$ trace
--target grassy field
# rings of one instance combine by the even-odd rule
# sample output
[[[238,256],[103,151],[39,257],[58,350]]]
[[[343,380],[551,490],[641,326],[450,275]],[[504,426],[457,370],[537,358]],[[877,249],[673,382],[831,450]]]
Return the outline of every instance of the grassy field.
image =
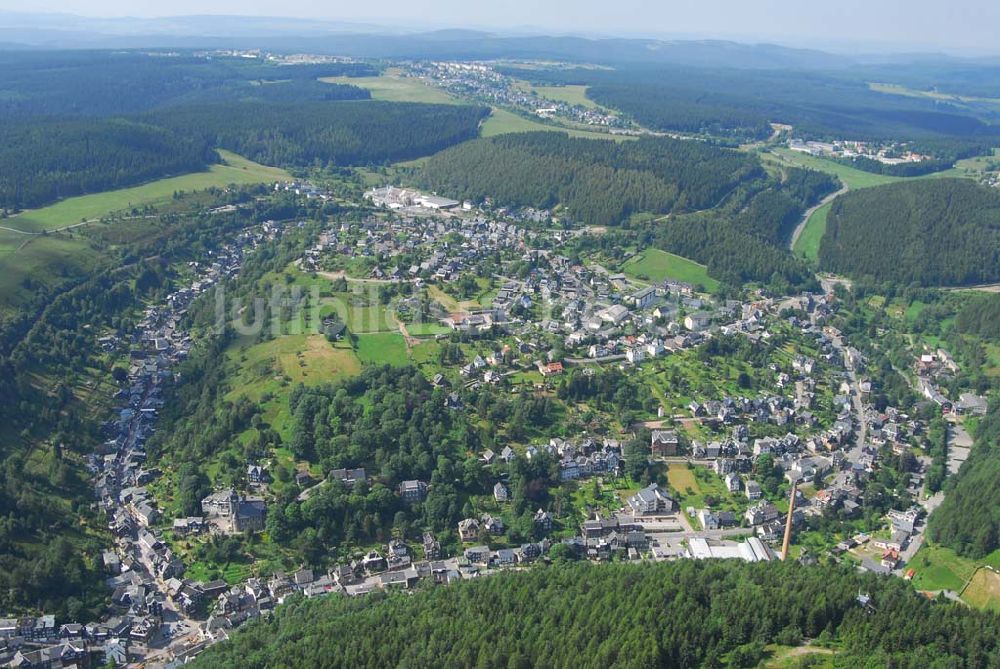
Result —
[[[832,201],[817,209],[810,217],[797,240],[793,249],[794,253],[813,261],[817,261],[820,243],[826,231],[828,215],[832,206]]]
[[[706,267],[683,257],[657,249],[647,249],[628,260],[622,267],[623,272],[630,277],[658,282],[667,279],[671,279],[702,286],[709,291],[715,290],[720,283],[708,275]]]
[[[354,303],[350,300],[356,299],[349,294],[338,294],[333,303],[336,310],[351,332],[357,334],[365,333],[395,331],[398,327],[390,308],[386,305],[380,304]]]
[[[595,102],[586,97],[588,87],[583,85],[566,85],[564,86],[531,86],[531,89],[544,98],[581,106],[593,109],[600,107]]]
[[[400,333],[396,332],[387,333],[380,333],[360,334],[356,336],[356,350],[358,359],[364,364],[387,364],[395,366],[404,366],[410,363],[405,341]]]
[[[193,191],[236,184],[251,184],[290,179],[290,175],[282,169],[264,166],[232,153],[219,150],[224,163],[211,166],[207,171],[187,174],[158,180],[134,187],[73,197],[43,208],[28,211],[3,221],[2,225],[29,232],[58,229],[79,223],[84,220],[93,220],[112,213],[158,203],[170,199],[176,191]]]
[[[821,158],[783,148],[775,148],[768,154],[763,154],[764,159],[772,159],[777,158],[778,162],[795,166],[809,168],[828,173],[837,177],[851,189],[862,189],[907,180],[903,177],[896,177],[871,173]]]
[[[432,336],[440,334],[448,334],[452,329],[439,323],[427,322],[425,323],[416,323],[407,325],[407,330],[410,335],[415,337],[428,336]]]
[[[794,647],[774,645],[770,645],[766,647],[769,656],[762,665],[765,669],[831,669],[835,666],[835,650],[808,645]]]
[[[327,83],[348,84],[368,89],[371,93],[373,99],[394,102],[419,102],[441,104],[460,104],[462,101],[452,96],[445,91],[416,78],[401,76],[398,70],[390,69],[380,76],[355,78],[351,77],[327,77],[320,80]]]
[[[973,577],[981,564],[1000,566],[1000,550],[989,556],[981,563],[960,556],[948,548],[925,543],[910,562],[908,566],[914,570],[913,584],[918,590],[925,591],[952,590],[959,593]]]
[[[987,106],[1000,110],[1000,99],[961,95],[914,89],[895,84],[873,82],[868,84],[871,90],[885,94],[947,102],[954,103],[972,103],[981,106]]]
[[[311,385],[327,382],[339,377],[360,373],[360,363],[348,345],[334,346],[321,335],[282,335],[270,340],[243,348],[244,342],[238,341],[231,346],[227,354],[240,367],[230,396],[244,395],[257,400],[266,392],[276,393],[284,382],[280,378],[285,375],[294,383],[303,383]]]
[[[633,137],[559,127],[543,123],[514,113],[503,109],[493,108],[491,116],[481,125],[481,137],[491,137],[504,134],[527,132],[547,131],[564,132],[574,137],[620,141],[624,141]]]
[[[691,489],[693,494],[700,494],[701,489],[694,475],[694,470],[683,464],[675,463],[669,465],[667,476],[670,486],[674,489],[683,493],[688,489]]]
[[[266,396],[283,398],[291,384],[300,382],[309,385],[316,385],[359,373],[362,365],[348,343],[330,344],[322,335],[283,335],[262,343],[255,343],[254,336],[235,341],[227,351],[227,355],[237,369],[233,377],[232,389],[225,398],[231,401],[242,395],[258,403]],[[264,404],[264,419],[286,439],[291,438],[287,401],[273,400]]]
[[[984,567],[977,571],[962,594],[962,598],[971,605],[977,608],[995,611],[1000,611],[1000,574],[992,569]]]
[[[43,236],[31,236],[0,230],[0,309],[14,308],[32,295],[35,285],[52,285],[53,281],[80,274],[88,269],[98,258],[98,251],[85,240],[76,235],[62,233]]]

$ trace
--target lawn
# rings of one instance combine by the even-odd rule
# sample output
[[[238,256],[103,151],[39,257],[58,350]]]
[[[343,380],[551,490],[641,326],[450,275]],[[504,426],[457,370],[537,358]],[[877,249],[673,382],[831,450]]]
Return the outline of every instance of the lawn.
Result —
[[[916,572],[912,581],[915,588],[922,591],[952,590],[959,593],[975,573],[977,567],[975,562],[960,556],[950,549],[925,543],[907,566]]]
[[[446,334],[451,332],[451,328],[441,324],[432,322],[427,322],[423,323],[418,323],[408,324],[406,327],[409,334],[414,337],[427,336],[432,336],[440,334]]]
[[[371,93],[373,99],[394,102],[417,102],[441,104],[461,104],[462,101],[452,96],[442,89],[429,84],[420,79],[401,76],[398,70],[390,69],[380,76],[355,78],[351,77],[327,77],[320,80],[327,83],[348,84],[368,89]]]
[[[6,226],[30,232],[53,230],[80,223],[83,220],[94,220],[115,212],[124,211],[169,200],[175,192],[204,190],[213,187],[224,187],[231,184],[250,184],[286,180],[292,178],[285,170],[261,165],[229,152],[219,150],[223,163],[210,166],[208,170],[157,180],[138,186],[69,198],[49,206],[24,212],[3,222]]]
[[[405,341],[402,335],[396,331],[387,333],[380,333],[360,334],[356,336],[356,351],[358,359],[365,364],[387,364],[395,366],[404,366],[410,363]]]
[[[796,254],[813,261],[817,261],[820,243],[826,231],[827,225],[827,217],[832,206],[832,201],[817,209],[810,217],[796,242],[793,250]]]
[[[667,480],[671,488],[676,492],[681,509],[689,507],[702,508],[709,506],[717,510],[727,510],[740,513],[746,508],[746,500],[744,496],[731,494],[725,487],[723,480],[708,468],[699,466],[690,469],[686,463],[670,463],[667,470]],[[714,503],[710,506],[706,501],[706,497],[715,497]]]
[[[657,249],[647,249],[628,260],[622,267],[622,271],[628,276],[642,280],[658,282],[668,279],[685,282],[695,285],[700,285],[709,291],[714,291],[720,283],[708,275],[706,267],[683,257]]]

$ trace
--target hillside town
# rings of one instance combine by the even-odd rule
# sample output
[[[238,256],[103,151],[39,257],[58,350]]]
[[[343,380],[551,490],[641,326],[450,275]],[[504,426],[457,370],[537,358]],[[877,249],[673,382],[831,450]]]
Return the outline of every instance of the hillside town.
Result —
[[[458,96],[479,100],[509,108],[544,119],[556,118],[574,123],[601,128],[616,133],[636,132],[631,124],[619,115],[592,105],[574,104],[561,100],[548,98],[529,87],[521,86],[512,78],[502,73],[494,63],[474,62],[438,61],[417,63],[410,66],[408,74],[425,80]]]
[[[97,342],[105,351],[126,351],[130,366],[115,400],[120,409],[106,424],[107,440],[90,459],[95,494],[116,544],[102,556],[112,594],[112,613],[101,622],[84,625],[46,615],[0,620],[0,660],[10,667],[86,666],[93,654],[116,665],[178,666],[247,621],[266,615],[290,596],[356,596],[382,589],[411,589],[422,581],[442,585],[550,559],[554,553],[592,561],[731,558],[752,562],[782,559],[778,546],[786,533],[806,527],[810,516],[857,517],[865,503],[866,490],[888,455],[909,453],[927,429],[922,421],[895,408],[873,408],[865,357],[828,323],[839,307],[833,291],[776,299],[759,293],[749,302],[713,298],[700,286],[674,280],[647,281],[559,251],[576,233],[549,229],[549,212],[488,212],[470,204],[391,187],[369,193],[376,210],[361,219],[331,222],[295,264],[303,270],[363,285],[408,285],[413,293],[391,305],[404,325],[427,320],[442,328],[438,337],[465,336],[488,352],[456,363],[453,375],[432,378],[434,385],[451,386],[447,407],[462,412],[465,393],[481,384],[504,386],[515,373],[538,371],[543,392],[570,368],[597,365],[639,375],[674,357],[691,355],[713,341],[740,336],[759,346],[780,336],[783,354],[761,371],[757,393],[705,395],[659,408],[657,420],[629,428],[649,430],[642,458],[664,468],[679,468],[718,486],[722,494],[697,506],[683,504],[682,492],[653,483],[634,487],[603,506],[589,507],[580,523],[569,526],[541,508],[533,514],[536,540],[512,544],[501,513],[466,517],[455,528],[461,549],[448,554],[434,534],[426,532],[419,547],[397,539],[319,572],[309,568],[253,576],[237,582],[191,579],[173,543],[263,532],[272,494],[267,463],[247,462],[244,488],[219,488],[200,501],[201,516],[167,517],[149,485],[164,474],[147,463],[145,443],[153,432],[169,386],[198,338],[185,327],[187,311],[198,298],[239,273],[248,254],[281,238],[283,225],[269,222],[240,234],[231,246],[189,266],[193,281],[146,309],[134,331],[106,333]],[[479,463],[495,478],[491,502],[501,509],[511,498],[507,470],[514,461],[544,457],[557,461],[559,483],[584,487],[624,480],[627,435],[584,435],[479,452]],[[907,563],[923,540],[924,518],[941,497],[923,495],[928,457],[914,457],[904,508],[890,508],[878,534],[857,533],[837,544],[830,556],[855,561],[862,570],[907,577]],[[985,399],[968,393],[951,403],[935,384],[959,369],[949,354],[941,348],[913,362],[922,394],[952,415],[985,413]],[[380,476],[361,469],[335,469],[318,483],[301,472],[304,500],[320,486],[370,484]],[[492,287],[474,308],[448,306],[447,292],[471,272]],[[792,500],[779,498],[760,476],[765,461],[794,487]],[[429,481],[404,481],[395,492],[405,504],[424,501]],[[308,183],[294,187],[302,198],[316,195]]]

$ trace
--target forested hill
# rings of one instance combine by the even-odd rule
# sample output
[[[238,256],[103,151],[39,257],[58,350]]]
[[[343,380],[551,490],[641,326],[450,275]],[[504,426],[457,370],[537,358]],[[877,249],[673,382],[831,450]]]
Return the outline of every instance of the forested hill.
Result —
[[[961,555],[977,559],[981,559],[1000,548],[1000,406],[994,405],[976,429],[974,446],[967,461],[963,464],[957,475],[950,480],[948,489],[943,503],[930,517],[929,524],[930,536],[936,541],[953,549]]]
[[[977,185],[971,181],[955,179],[931,179],[912,182],[902,182],[849,193],[835,200],[827,219],[827,229],[819,250],[820,267],[856,278],[870,277],[876,280],[930,286],[969,285],[1000,280],[1000,191]]]
[[[200,139],[215,147],[225,148],[261,163],[284,166],[381,164],[424,156],[477,136],[480,121],[489,113],[487,107],[366,101],[283,104],[246,103],[231,105],[202,105],[186,108],[177,108],[145,116],[147,121]]]
[[[659,138],[645,138],[632,142],[615,143],[609,141],[572,138],[565,133],[539,132],[496,137],[463,144],[433,157],[420,173],[419,180],[422,185],[453,197],[481,201],[488,197],[500,205],[551,208],[561,204],[569,218],[585,223],[599,225],[618,224],[635,212],[667,213],[712,208],[740,182],[763,176],[763,171],[756,159],[748,155],[698,142]]]
[[[35,207],[59,198],[97,191],[116,189],[170,174],[198,171],[218,158],[205,141],[144,124],[119,119],[115,120],[86,120],[0,123],[0,210]]]
[[[934,603],[917,594],[903,580],[861,576],[849,568],[806,568],[793,563],[744,563],[736,561],[682,561],[639,565],[559,565],[468,581],[413,594],[375,594],[354,598],[333,595],[309,601],[298,599],[280,608],[270,620],[250,624],[200,656],[192,666],[215,669],[281,667],[474,667],[505,669],[512,667],[638,667],[756,667],[765,657],[765,644],[800,645],[806,638],[838,642],[833,667],[931,668],[1000,666],[1000,618],[951,603]],[[871,594],[874,612],[864,610],[857,601],[859,592]]]
[[[209,102],[252,100],[302,100],[369,99],[371,94],[365,89],[354,86],[329,84],[317,81],[320,77],[343,76],[371,76],[378,73],[372,66],[360,63],[333,63],[281,66],[259,61],[234,58],[214,58],[189,54],[159,55],[122,51],[35,51],[29,52],[0,52],[0,118],[25,118],[43,116],[114,116],[134,114],[162,107]]]

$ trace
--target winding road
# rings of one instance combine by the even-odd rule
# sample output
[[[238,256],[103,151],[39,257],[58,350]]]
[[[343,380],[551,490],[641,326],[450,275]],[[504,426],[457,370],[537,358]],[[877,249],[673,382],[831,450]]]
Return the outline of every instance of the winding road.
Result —
[[[794,250],[794,247],[809,220],[816,211],[832,201],[849,190],[848,186],[842,182],[841,188],[825,197],[818,203],[805,212],[802,219],[793,232],[789,244],[789,250]]]

